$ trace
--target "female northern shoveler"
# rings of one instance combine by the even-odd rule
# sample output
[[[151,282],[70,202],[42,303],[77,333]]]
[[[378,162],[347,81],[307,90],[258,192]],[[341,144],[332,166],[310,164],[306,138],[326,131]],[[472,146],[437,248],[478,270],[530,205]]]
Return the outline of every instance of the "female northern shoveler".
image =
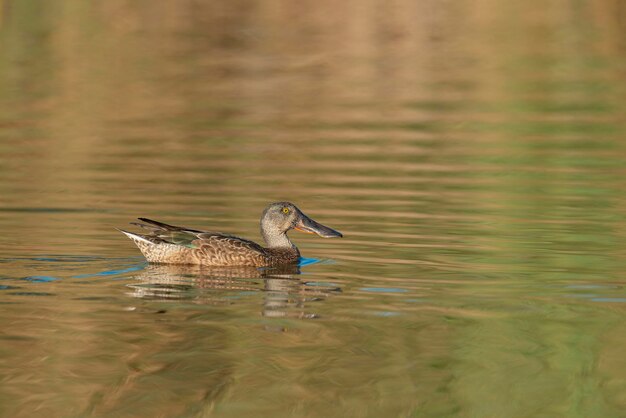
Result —
[[[286,234],[289,230],[294,229],[304,232],[313,233],[325,238],[342,237],[341,233],[318,223],[305,215],[294,204],[287,202],[277,202],[269,205],[264,211],[261,217],[261,234],[268,247],[263,247],[255,242],[230,235],[215,232],[203,231],[170,225],[144,218],[138,218],[145,223],[132,223],[151,231],[147,234],[137,234],[121,230],[125,234],[136,244],[149,262],[172,264],[192,264],[210,266],[272,266],[299,262],[300,254],[298,248],[292,243]]]

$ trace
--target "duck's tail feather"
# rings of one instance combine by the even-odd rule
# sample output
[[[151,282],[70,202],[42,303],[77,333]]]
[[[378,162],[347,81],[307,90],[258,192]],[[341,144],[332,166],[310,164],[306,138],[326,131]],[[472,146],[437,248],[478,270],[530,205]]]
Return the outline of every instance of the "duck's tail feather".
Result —
[[[147,236],[139,234],[133,233],[117,228],[114,228],[117,230],[123,233],[124,234],[133,241],[137,243],[137,242],[141,242],[145,244],[155,244],[154,242],[150,240]]]
[[[188,228],[175,226],[167,224],[157,221],[146,218],[137,218],[147,224],[137,223],[130,223],[145,229],[156,230],[180,231],[199,233],[203,232],[198,230]]]

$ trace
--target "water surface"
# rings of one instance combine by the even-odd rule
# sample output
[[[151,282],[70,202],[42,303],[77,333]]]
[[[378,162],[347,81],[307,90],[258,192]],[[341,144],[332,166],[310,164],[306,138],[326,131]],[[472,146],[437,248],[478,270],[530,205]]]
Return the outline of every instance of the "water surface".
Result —
[[[297,3],[162,1],[46,2],[0,1],[0,341],[0,416],[13,417],[621,417],[626,409],[626,333],[625,106],[624,11],[611,0],[508,3],[498,1]],[[258,218],[265,205],[276,200],[291,200],[313,218],[345,233],[340,241],[290,233],[307,259],[298,267],[277,270],[180,268],[147,265],[134,245],[114,229],[142,216],[191,227],[225,231],[259,241]]]

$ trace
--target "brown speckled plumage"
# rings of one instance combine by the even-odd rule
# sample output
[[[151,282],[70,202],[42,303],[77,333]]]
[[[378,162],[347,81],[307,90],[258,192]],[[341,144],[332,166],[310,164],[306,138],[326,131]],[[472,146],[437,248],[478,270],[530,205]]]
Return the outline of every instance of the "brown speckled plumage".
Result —
[[[139,234],[123,231],[137,246],[150,263],[189,264],[209,266],[271,266],[297,263],[300,257],[299,249],[289,240],[286,234],[290,229],[297,229],[306,232],[315,233],[323,237],[342,237],[340,233],[316,222],[306,216],[293,204],[286,202],[277,202],[268,206],[263,213],[261,220],[261,233],[268,247],[263,247],[255,242],[230,235],[215,232],[203,231],[170,225],[144,218],[138,218],[145,223],[133,223],[151,232],[144,234]]]

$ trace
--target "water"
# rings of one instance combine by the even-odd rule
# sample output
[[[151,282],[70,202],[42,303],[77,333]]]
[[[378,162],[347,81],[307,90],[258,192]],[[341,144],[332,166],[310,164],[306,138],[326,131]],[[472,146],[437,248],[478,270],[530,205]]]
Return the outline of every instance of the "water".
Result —
[[[271,3],[259,2],[105,2],[0,0],[0,346],[0,416],[13,417],[622,417],[626,408],[626,342],[625,148],[624,13],[615,2],[426,2]],[[267,202],[291,200],[313,218],[344,233],[340,241],[291,232],[306,259],[298,268],[259,271],[252,269],[213,270],[148,266],[131,242],[116,231],[140,215],[190,227],[217,229],[259,241],[258,218]]]

